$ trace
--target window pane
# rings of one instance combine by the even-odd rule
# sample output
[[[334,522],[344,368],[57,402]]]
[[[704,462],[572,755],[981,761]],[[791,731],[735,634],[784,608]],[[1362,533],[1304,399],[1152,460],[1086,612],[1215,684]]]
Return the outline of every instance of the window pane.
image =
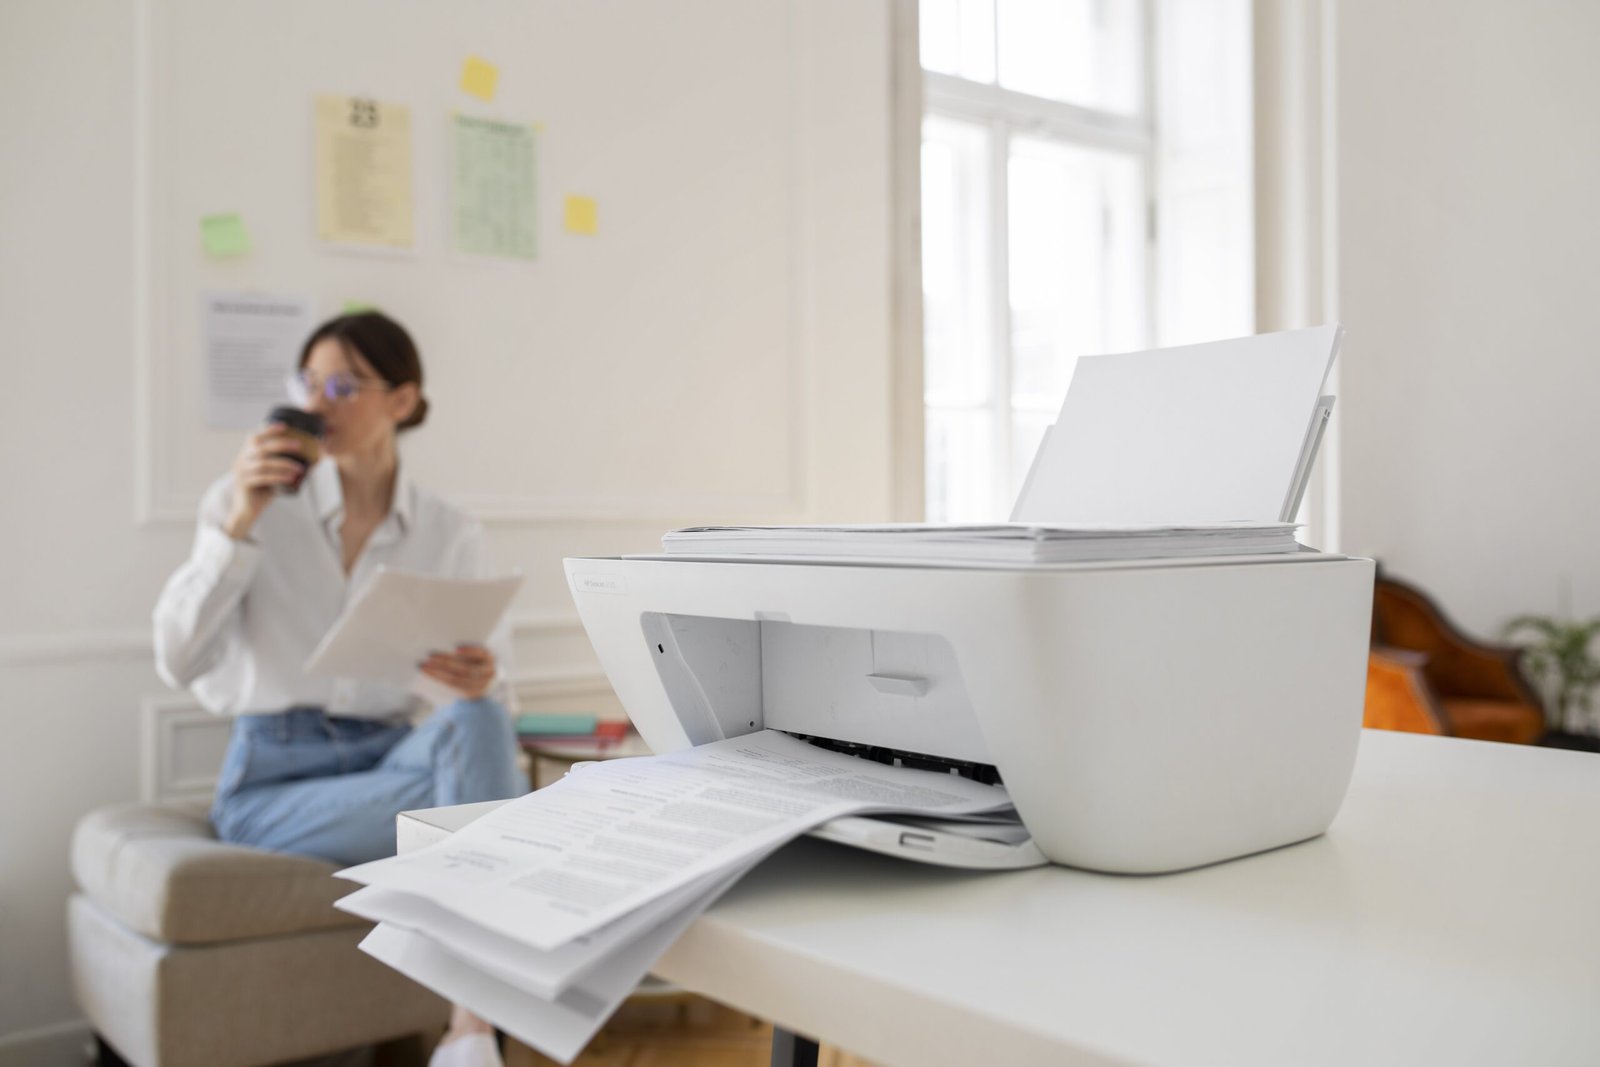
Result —
[[[1155,89],[1162,121],[1157,168],[1160,210],[1160,246],[1157,267],[1157,342],[1163,345],[1186,344],[1251,333],[1254,325],[1254,248],[1251,55],[1250,51],[1251,6],[1249,0],[1160,0],[1156,8],[1158,36]]]
[[[919,25],[921,63],[925,69],[991,84],[995,78],[994,0],[920,0]]]
[[[927,451],[926,484],[927,520],[934,522],[998,521],[1006,516],[995,500],[994,471],[994,418],[990,409],[954,410],[929,408],[927,412]]]
[[[999,82],[1005,88],[1083,106],[1133,114],[1144,110],[1142,0],[997,0]]]
[[[989,198],[987,176],[988,133],[984,127],[932,117],[925,122],[922,153],[922,258],[925,346],[925,390],[928,403],[950,406],[982,404],[992,395],[988,245]]]
[[[1143,348],[1147,338],[1145,193],[1142,164],[1136,158],[1105,151],[1050,143],[1028,138],[1012,140],[1008,174],[1008,225],[1011,327],[1012,403],[1017,410],[1051,412],[1060,406],[1078,355]]]
[[[1138,349],[1195,334],[1247,333],[1251,315],[1250,0],[921,0],[923,67],[1090,109],[1143,117],[1159,113],[1151,152],[1116,152],[1077,141],[1073,124],[1038,126],[1039,114],[1053,110],[1006,93],[967,90],[990,101],[985,120],[930,114],[924,125],[922,216],[926,323],[927,501],[930,520],[991,520],[1005,515],[1082,354]],[[1161,201],[1160,272],[1149,229],[1151,196]],[[1159,296],[1160,329],[1151,314]],[[996,188],[1002,161],[1006,185]]]

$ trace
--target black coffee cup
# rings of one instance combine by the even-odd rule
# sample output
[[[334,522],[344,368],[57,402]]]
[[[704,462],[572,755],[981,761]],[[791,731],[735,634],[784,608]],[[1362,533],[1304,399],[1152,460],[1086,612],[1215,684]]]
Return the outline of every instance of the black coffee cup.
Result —
[[[297,492],[309,467],[319,459],[321,442],[325,429],[325,420],[321,415],[288,406],[276,406],[270,412],[266,421],[283,425],[287,431],[300,439],[302,446],[301,454],[285,453],[274,453],[275,457],[291,460],[300,466],[300,472],[293,481],[279,486],[279,493],[292,494]]]

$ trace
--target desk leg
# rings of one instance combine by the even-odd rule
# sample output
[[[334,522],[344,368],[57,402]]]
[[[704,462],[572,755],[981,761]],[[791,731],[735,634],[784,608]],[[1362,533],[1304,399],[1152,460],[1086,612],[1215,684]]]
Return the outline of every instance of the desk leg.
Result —
[[[813,1040],[774,1025],[771,1048],[771,1067],[818,1067],[819,1045]]]

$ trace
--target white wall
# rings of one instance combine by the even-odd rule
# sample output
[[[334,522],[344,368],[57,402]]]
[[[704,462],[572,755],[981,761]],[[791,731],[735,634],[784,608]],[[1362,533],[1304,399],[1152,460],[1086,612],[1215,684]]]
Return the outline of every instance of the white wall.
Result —
[[[1584,616],[1600,613],[1600,443],[1594,411],[1600,392],[1600,348],[1595,313],[1600,291],[1600,145],[1594,112],[1600,97],[1600,6],[1585,0],[1343,0],[1337,5],[1339,313],[1348,330],[1343,366],[1342,548],[1375,556],[1396,574],[1418,580],[1465,626],[1490,635],[1516,612],[1556,610],[1560,584],[1570,582],[1572,609]]]
[[[877,520],[889,517],[891,494],[890,16],[886,0],[712,0],[672,5],[668,39],[653,56],[639,24],[666,16],[647,0],[575,7],[555,0],[413,5],[364,0],[338,5],[341,20],[387,10],[447,62],[392,81],[404,40],[305,50],[291,64],[273,62],[330,9],[312,0],[237,3],[5,0],[0,10],[0,315],[5,332],[0,391],[0,557],[8,565],[0,607],[0,688],[8,736],[0,748],[0,1062],[36,1062],[77,1024],[63,956],[67,836],[76,817],[99,804],[201,786],[222,734],[157,681],[149,664],[148,612],[162,580],[188,549],[188,521],[172,516],[235,446],[200,426],[192,399],[192,332],[180,322],[196,285],[218,283],[310,289],[328,311],[359,285],[415,323],[434,349],[482,356],[431,364],[438,419],[418,436],[416,463],[447,496],[440,472],[474,462],[476,480],[461,493],[488,519],[493,556],[530,574],[516,611],[518,689],[526,705],[615,709],[576,621],[558,566],[562,555],[648,550],[668,522],[712,519]],[[221,153],[178,121],[233,93],[251,108],[283,94],[302,102],[319,89],[411,98],[419,119],[432,116],[461,56],[475,50],[500,62],[507,99],[547,125],[545,189],[598,195],[602,232],[586,244],[562,235],[547,197],[538,266],[467,279],[429,247],[410,263],[321,257],[297,227],[310,180],[254,181],[241,148]],[[195,260],[190,199],[255,197],[246,216],[291,220],[259,231],[251,260],[223,267]],[[460,325],[552,305],[516,372],[530,456],[507,454],[504,376],[489,374],[507,355]],[[731,160],[754,160],[734,218],[680,219],[696,173],[722,173]],[[661,142],[690,151],[668,174],[615,153]],[[787,386],[757,391],[726,372],[740,351]],[[473,411],[492,410],[500,451],[485,453],[472,430]],[[681,368],[672,418],[663,418],[660,362]],[[666,454],[673,464],[643,482],[630,458]],[[695,61],[725,78],[709,86],[667,60]],[[341,83],[329,65],[341,50],[365,84]],[[660,433],[675,420],[693,431],[680,446],[662,448]],[[574,374],[573,358],[603,362],[605,376]],[[260,134],[302,133],[302,112]],[[230,187],[211,194],[194,182],[207,173]],[[739,448],[752,426],[764,432],[760,449]],[[684,314],[682,292],[697,294],[699,314]],[[775,466],[768,487],[750,458]],[[585,409],[599,383],[606,408]]]

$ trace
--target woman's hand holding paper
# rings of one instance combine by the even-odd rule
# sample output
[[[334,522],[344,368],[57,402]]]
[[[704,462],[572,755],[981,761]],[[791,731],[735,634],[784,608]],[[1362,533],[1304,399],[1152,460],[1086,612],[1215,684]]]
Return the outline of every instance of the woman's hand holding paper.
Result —
[[[486,695],[495,680],[497,665],[493,653],[483,646],[464,644],[458,646],[454,652],[432,652],[419,666],[423,674],[445,685],[467,699],[477,699]]]

